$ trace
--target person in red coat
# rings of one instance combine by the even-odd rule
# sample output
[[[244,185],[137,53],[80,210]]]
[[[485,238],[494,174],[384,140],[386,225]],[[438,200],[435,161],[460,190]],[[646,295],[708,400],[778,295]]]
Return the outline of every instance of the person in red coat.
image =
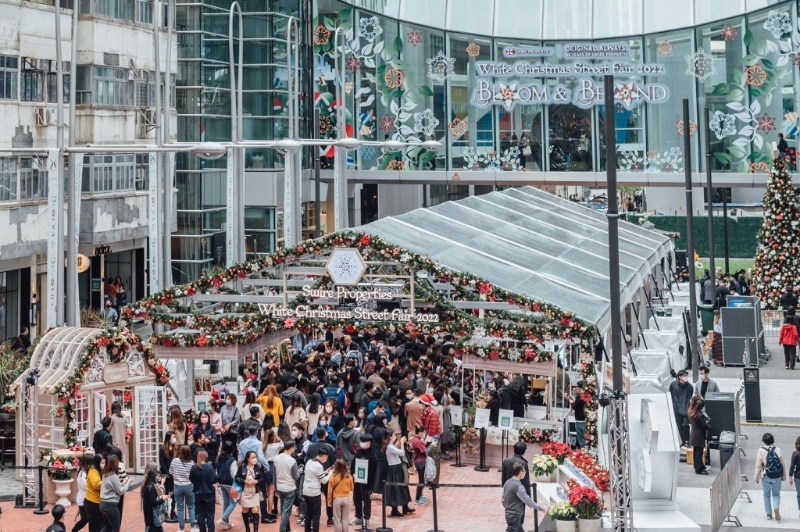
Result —
[[[433,441],[434,438],[438,439],[442,433],[442,428],[437,411],[430,406],[435,399],[429,394],[425,394],[420,397],[420,400],[424,406],[421,418],[421,424],[425,430],[427,437],[427,441]]]

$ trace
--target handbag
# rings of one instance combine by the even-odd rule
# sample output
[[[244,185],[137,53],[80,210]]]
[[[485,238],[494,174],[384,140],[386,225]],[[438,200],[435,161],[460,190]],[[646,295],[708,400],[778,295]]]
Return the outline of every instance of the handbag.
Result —
[[[243,490],[243,485],[238,481],[234,479],[234,481],[230,489],[230,497],[234,500],[238,500]]]

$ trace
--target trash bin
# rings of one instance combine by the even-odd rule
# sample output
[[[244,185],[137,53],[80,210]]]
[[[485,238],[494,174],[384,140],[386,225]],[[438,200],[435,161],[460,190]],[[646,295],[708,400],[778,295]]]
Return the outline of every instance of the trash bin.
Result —
[[[736,450],[736,444],[721,443],[719,444],[720,462],[720,469],[724,468],[727,462],[733,455]]]
[[[697,306],[699,310],[701,319],[701,332],[703,336],[707,335],[709,331],[713,330],[714,322],[714,306],[711,304],[698,304]]]

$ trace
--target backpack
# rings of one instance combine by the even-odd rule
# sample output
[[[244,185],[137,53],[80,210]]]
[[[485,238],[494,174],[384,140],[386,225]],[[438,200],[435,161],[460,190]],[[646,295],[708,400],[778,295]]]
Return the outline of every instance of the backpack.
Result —
[[[433,458],[427,455],[425,466],[424,474],[424,478],[427,483],[431,483],[435,481],[437,472],[436,464]]]
[[[765,463],[765,468],[766,476],[772,479],[781,478],[783,475],[783,465],[779,457],[776,452],[774,447],[763,447],[767,452]]]

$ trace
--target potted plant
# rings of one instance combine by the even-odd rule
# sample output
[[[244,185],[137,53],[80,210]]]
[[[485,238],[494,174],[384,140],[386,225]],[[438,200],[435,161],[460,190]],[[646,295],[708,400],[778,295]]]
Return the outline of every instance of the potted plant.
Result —
[[[601,530],[601,520],[599,515],[602,504],[596,490],[592,488],[578,485],[574,485],[569,489],[568,498],[571,504],[575,507],[578,519],[578,528],[580,532],[595,532]]]
[[[555,472],[559,465],[557,460],[551,456],[544,454],[536,456],[531,462],[531,469],[535,477],[542,482],[551,482],[553,473]]]
[[[551,517],[556,523],[556,528],[557,532],[575,532],[576,526],[577,513],[575,507],[567,500],[554,503],[549,510]]]
[[[72,505],[68,499],[71,493],[72,473],[79,466],[77,456],[71,459],[67,457],[63,458],[50,455],[47,465],[47,471],[55,486],[55,494],[60,498],[55,502],[66,507]]]
[[[542,444],[542,453],[551,456],[557,460],[559,464],[563,464],[566,458],[570,457],[571,451],[570,447],[568,444],[560,442],[546,442]]]

